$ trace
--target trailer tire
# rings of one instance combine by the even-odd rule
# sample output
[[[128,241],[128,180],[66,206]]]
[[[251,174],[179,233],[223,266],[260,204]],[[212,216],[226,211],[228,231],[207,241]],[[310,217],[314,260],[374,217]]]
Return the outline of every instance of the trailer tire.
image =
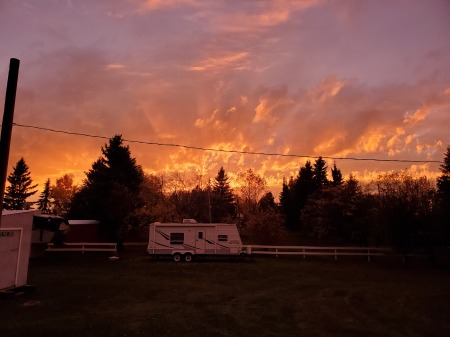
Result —
[[[176,252],[173,256],[173,260],[176,262],[180,262],[181,260],[181,254],[177,253]]]
[[[191,262],[193,257],[192,254],[188,253],[187,252],[184,256],[185,263],[186,262]]]

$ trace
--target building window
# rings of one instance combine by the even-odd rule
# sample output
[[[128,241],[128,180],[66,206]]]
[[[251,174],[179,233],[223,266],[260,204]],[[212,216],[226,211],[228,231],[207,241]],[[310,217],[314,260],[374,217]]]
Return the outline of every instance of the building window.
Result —
[[[171,233],[170,236],[170,244],[175,244],[173,245],[179,244],[183,244],[184,242],[184,233]]]
[[[218,235],[218,241],[221,242],[228,241],[228,235]]]

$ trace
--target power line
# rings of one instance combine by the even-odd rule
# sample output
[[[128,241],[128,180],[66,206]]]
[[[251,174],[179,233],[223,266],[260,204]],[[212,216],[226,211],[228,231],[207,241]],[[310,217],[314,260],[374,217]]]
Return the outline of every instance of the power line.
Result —
[[[319,158],[319,156],[292,154],[271,153],[265,152],[246,151],[234,150],[229,150],[210,148],[185,145],[180,144],[168,143],[152,142],[135,140],[123,139],[124,142],[158,146],[174,147],[197,150],[204,151],[228,153],[254,155],[275,156],[282,157],[305,158]],[[344,157],[320,156],[324,159],[339,160],[365,161],[386,162],[415,163],[435,163],[442,164],[442,161],[432,160],[417,160],[395,159],[364,158],[352,157]],[[104,139],[110,139],[110,137],[89,134],[77,132],[73,132],[42,127],[13,123],[13,125],[20,127],[65,134],[86,137]]]

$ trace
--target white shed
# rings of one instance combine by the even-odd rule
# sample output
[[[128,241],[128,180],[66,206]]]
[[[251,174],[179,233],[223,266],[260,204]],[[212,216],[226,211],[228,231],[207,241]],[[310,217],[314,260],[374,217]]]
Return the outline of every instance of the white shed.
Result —
[[[30,254],[33,220],[33,216],[42,213],[38,210],[4,210],[2,213],[2,220],[0,228],[0,291],[24,286],[27,284],[28,264]]]

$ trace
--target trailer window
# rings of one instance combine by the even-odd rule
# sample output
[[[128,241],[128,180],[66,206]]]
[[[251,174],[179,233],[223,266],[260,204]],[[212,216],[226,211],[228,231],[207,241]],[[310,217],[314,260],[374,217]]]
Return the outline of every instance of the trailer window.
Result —
[[[171,233],[170,236],[170,244],[183,244],[184,242],[184,233]]]
[[[228,235],[218,235],[218,241],[226,241],[224,242],[228,241]]]

